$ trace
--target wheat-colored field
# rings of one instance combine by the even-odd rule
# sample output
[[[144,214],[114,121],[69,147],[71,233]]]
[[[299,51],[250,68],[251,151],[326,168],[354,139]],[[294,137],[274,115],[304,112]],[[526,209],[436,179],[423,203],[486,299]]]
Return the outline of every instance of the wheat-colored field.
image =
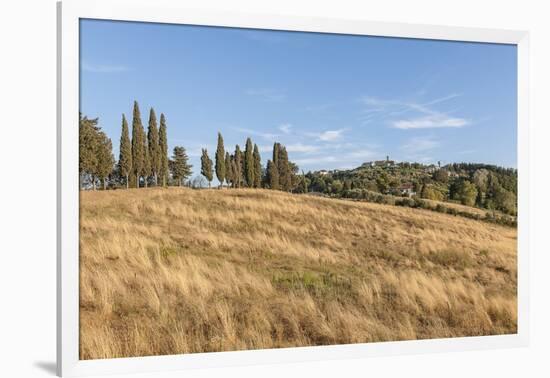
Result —
[[[89,359],[301,346],[515,333],[517,328],[517,296],[516,229],[429,211],[260,190],[194,190],[182,188],[152,189],[82,192],[80,196],[80,359]]]

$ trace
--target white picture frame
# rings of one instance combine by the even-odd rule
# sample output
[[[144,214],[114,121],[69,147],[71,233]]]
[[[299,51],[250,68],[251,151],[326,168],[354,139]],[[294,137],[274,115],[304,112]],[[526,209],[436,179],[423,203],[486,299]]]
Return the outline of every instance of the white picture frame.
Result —
[[[58,25],[57,162],[58,166],[57,189],[58,212],[57,220],[57,373],[61,376],[75,376],[175,370],[333,359],[360,358],[372,356],[459,351],[527,346],[529,338],[529,194],[529,117],[528,113],[529,35],[524,31],[482,29],[442,26],[371,22],[357,19],[352,20],[297,17],[272,14],[250,14],[234,12],[187,9],[173,1],[113,0],[108,2],[83,0],[58,2]],[[517,45],[518,69],[517,103],[518,111],[518,286],[518,333],[511,335],[454,338],[276,349],[92,360],[79,360],[79,185],[78,162],[79,73],[79,20],[82,18],[264,29],[317,32],[459,41],[500,43]]]

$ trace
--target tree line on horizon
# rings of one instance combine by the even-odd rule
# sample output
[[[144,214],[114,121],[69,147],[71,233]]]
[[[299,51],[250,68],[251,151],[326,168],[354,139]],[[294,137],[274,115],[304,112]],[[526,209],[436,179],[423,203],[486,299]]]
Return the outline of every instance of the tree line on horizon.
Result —
[[[160,127],[157,127],[157,121],[154,109],[150,110],[148,129],[146,133],[143,127],[138,103],[134,101],[131,139],[126,115],[122,114],[122,119],[119,158],[116,164],[112,151],[112,142],[101,129],[98,125],[98,118],[90,119],[85,116],[80,115],[79,130],[79,169],[81,180],[81,186],[85,182],[89,183],[94,190],[97,186],[97,180],[101,181],[105,190],[109,182],[122,181],[126,187],[140,187],[141,182],[146,188],[150,180],[155,186],[160,182],[163,186],[167,184],[169,169],[166,122],[164,114],[160,116]]]
[[[396,163],[387,161],[384,166],[371,167],[367,163],[353,170],[318,171],[299,174],[299,167],[289,159],[286,147],[276,141],[273,146],[272,156],[263,167],[258,146],[248,136],[243,151],[238,143],[232,152],[225,148],[222,134],[218,131],[216,151],[212,160],[206,148],[201,148],[200,173],[204,179],[199,176],[189,180],[193,172],[185,147],[175,145],[171,158],[168,157],[168,144],[166,118],[161,112],[159,127],[154,109],[150,109],[147,133],[143,126],[138,102],[134,101],[131,136],[126,116],[122,114],[119,157],[117,162],[113,156],[111,140],[99,126],[98,118],[92,119],[80,114],[79,119],[79,168],[81,187],[96,189],[101,182],[103,189],[175,185],[180,186],[185,184],[195,188],[210,187],[215,175],[219,183],[219,188],[263,188],[298,193],[312,192],[339,198],[368,199],[371,192],[399,196],[411,196],[403,192],[402,185],[407,184],[415,198],[443,201],[459,202],[465,205],[500,211],[512,215],[517,214],[517,170],[482,164],[455,163],[442,167],[430,167],[417,163]]]
[[[234,188],[262,188],[292,192],[307,191],[304,187],[305,180],[303,176],[298,176],[298,166],[289,160],[286,147],[280,143],[274,142],[272,158],[268,160],[265,169],[261,163],[261,156],[257,144],[253,143],[250,137],[246,139],[244,152],[237,143],[233,153],[226,151],[222,135],[218,131],[217,148],[214,156],[215,162],[210,158],[207,149],[203,148],[201,152],[201,174],[205,177],[210,188],[215,173],[221,188],[226,183],[227,187]]]
[[[185,147],[181,146],[174,146],[172,158],[168,157],[167,125],[165,115],[161,112],[159,128],[154,108],[150,109],[147,134],[143,126],[138,103],[134,100],[131,137],[126,116],[122,113],[119,159],[115,162],[111,141],[98,125],[98,118],[90,119],[80,113],[79,128],[79,170],[82,188],[87,184],[95,190],[99,181],[106,190],[108,186],[119,187],[138,187],[176,185],[181,186],[192,174],[192,168]],[[250,137],[246,139],[244,152],[237,143],[233,154],[226,150],[222,135],[218,133],[217,146],[213,162],[205,147],[201,152],[201,174],[207,181],[210,188],[215,173],[221,187],[225,186],[232,188],[263,188],[293,192],[307,192],[305,175],[298,175],[298,166],[289,160],[286,147],[280,143],[274,143],[272,159],[268,160],[265,169],[262,165],[260,152],[257,144],[253,143]]]

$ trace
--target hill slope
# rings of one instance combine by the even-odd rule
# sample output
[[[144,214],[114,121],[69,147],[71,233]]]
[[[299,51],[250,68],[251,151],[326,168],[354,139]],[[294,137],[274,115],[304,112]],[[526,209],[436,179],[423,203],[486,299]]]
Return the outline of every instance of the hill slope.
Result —
[[[170,188],[91,192],[81,192],[80,292],[81,304],[80,358],[85,359],[330,344],[510,333],[516,333],[516,229],[422,210],[258,190],[197,190]]]

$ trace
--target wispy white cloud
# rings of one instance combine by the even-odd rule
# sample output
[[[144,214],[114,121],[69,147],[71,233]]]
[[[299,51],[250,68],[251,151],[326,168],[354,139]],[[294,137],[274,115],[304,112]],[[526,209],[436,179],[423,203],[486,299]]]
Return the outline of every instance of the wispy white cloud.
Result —
[[[320,156],[304,158],[301,158],[293,160],[296,164],[301,165],[308,165],[312,164],[329,163],[340,162],[339,158],[335,156],[331,155],[323,155],[325,156]]]
[[[268,145],[266,144],[262,145],[258,145],[258,147],[260,154],[264,154],[269,156],[272,153],[273,149],[273,144]]]
[[[344,129],[341,129],[337,130],[330,130],[323,132],[319,135],[319,140],[328,142],[333,141],[339,140],[342,136],[342,134],[344,131]]]
[[[96,64],[92,64],[88,62],[84,61],[81,65],[82,70],[84,71],[96,73],[117,73],[129,71],[129,67],[122,65],[116,65]]]
[[[286,148],[288,152],[306,153],[310,153],[319,151],[321,148],[321,146],[308,144],[296,143],[294,144],[290,144],[286,145]]]
[[[463,118],[451,117],[444,114],[436,114],[420,117],[407,119],[403,119],[392,122],[392,127],[399,129],[418,129],[441,128],[460,128],[465,126],[469,124],[469,121]]]
[[[292,127],[292,125],[291,124],[285,123],[286,124],[282,124],[277,128],[285,134],[290,134]]]
[[[389,124],[391,127],[404,130],[409,129],[455,128],[460,128],[471,124],[471,121],[465,118],[452,116],[435,108],[434,106],[461,96],[462,95],[454,93],[421,103],[412,101],[393,100],[381,99],[370,96],[361,97],[361,101],[365,106],[362,112],[361,121],[365,124],[370,122],[374,117],[382,115],[390,119]],[[404,117],[405,114],[411,114],[407,118]]]
[[[319,141],[328,142],[332,142],[337,141],[341,139],[343,135],[343,132],[347,130],[345,129],[340,129],[336,130],[328,130],[318,133],[307,133],[304,135],[315,138]]]
[[[450,100],[461,96],[461,94],[453,93],[439,98],[437,98],[426,103],[423,105],[428,106],[433,105]]]
[[[291,159],[301,166],[316,165],[314,166],[326,165],[325,168],[330,167],[332,169],[336,168],[340,169],[356,167],[368,160],[377,156],[377,152],[360,145],[348,145],[347,149],[343,151],[340,149],[334,149],[332,145],[323,145],[318,148],[311,154],[294,158]]]
[[[322,155],[324,156],[319,156],[300,158],[292,160],[301,167],[305,166],[309,166],[313,165],[331,169],[347,169],[359,166],[365,160],[360,160],[356,158],[349,157],[336,155]]]
[[[247,95],[259,98],[264,101],[271,102],[278,102],[286,100],[286,94],[280,91],[274,89],[264,88],[251,88],[244,91]]]

